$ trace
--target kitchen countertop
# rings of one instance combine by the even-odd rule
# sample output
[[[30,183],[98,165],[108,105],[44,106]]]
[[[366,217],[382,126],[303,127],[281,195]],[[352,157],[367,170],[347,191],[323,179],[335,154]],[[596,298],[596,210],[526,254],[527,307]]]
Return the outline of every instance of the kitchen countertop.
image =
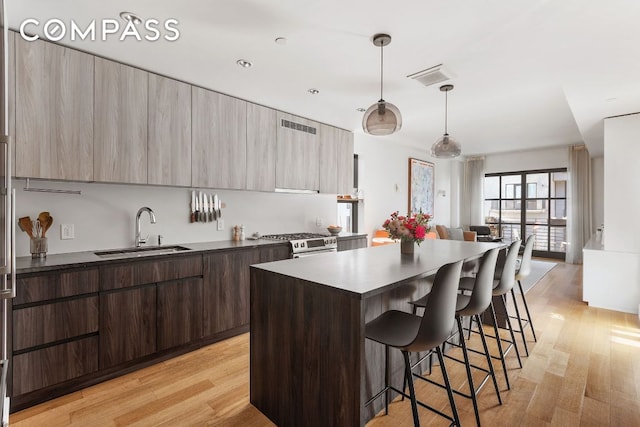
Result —
[[[148,259],[156,259],[168,256],[178,256],[191,255],[195,253],[248,248],[263,246],[289,244],[285,241],[260,239],[256,240],[233,241],[231,240],[206,242],[163,245],[167,247],[180,246],[189,249],[168,254],[140,254],[136,256],[111,256],[107,258],[98,256],[94,253],[119,249],[101,249],[90,251],[55,254],[50,254],[44,259],[34,259],[30,257],[16,257],[16,268],[17,274],[21,274],[57,270],[72,267],[87,267],[99,264]],[[368,236],[363,233],[341,233],[336,237],[348,239]]]
[[[501,243],[488,243],[447,240],[429,240],[422,241],[420,246],[415,245],[415,255],[401,255],[399,245],[388,245],[371,247],[367,249],[324,254],[311,257],[266,263],[253,266],[256,268],[326,286],[358,295],[362,298],[381,293],[389,286],[435,273],[441,265],[463,259],[472,259],[481,256],[486,250],[505,245]]]

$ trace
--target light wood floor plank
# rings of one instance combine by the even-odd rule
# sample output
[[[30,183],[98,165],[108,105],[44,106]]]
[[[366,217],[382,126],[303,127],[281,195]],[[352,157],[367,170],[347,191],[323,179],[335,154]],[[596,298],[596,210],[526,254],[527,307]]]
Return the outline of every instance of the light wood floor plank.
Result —
[[[534,320],[538,343],[526,332],[531,356],[523,358],[524,367],[519,369],[513,350],[507,358],[512,389],[506,391],[501,364],[494,361],[504,404],[498,406],[492,384],[488,383],[479,395],[482,424],[488,426],[560,426],[640,426],[640,323],[637,316],[589,307],[581,301],[582,267],[560,263],[526,294]],[[108,426],[181,426],[265,427],[274,425],[249,403],[249,335],[244,334],[63,397],[11,415],[11,427]],[[379,414],[367,427],[404,427],[413,425],[409,401],[391,403],[389,416]],[[416,387],[418,397],[447,412],[449,408],[446,392],[417,380]],[[468,386],[463,365],[448,360],[446,365],[454,387],[466,391]],[[463,426],[475,426],[471,401],[456,395],[456,400]],[[422,426],[447,426],[448,422],[420,407]],[[469,345],[479,349],[479,338],[475,334]],[[435,367],[433,377],[441,382],[439,368]],[[484,365],[482,357],[473,356],[476,364]],[[492,351],[497,354],[495,343],[489,340]],[[474,380],[481,376],[474,371]]]

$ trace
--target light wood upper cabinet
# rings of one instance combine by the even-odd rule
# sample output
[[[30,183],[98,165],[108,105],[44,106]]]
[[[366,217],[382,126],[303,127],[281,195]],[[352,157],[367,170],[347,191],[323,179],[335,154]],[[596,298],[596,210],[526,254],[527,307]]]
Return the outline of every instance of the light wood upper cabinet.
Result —
[[[94,56],[44,41],[28,42],[16,36],[16,128],[15,135],[16,167],[15,176],[54,179],[82,180],[89,181],[94,179],[93,160],[93,123],[94,101],[93,94]]]
[[[148,183],[160,185],[191,186],[191,85],[154,74],[149,74],[149,132],[147,157],[148,165]]]
[[[340,130],[338,134],[338,145],[337,143],[338,153],[337,169],[338,175],[338,185],[337,194],[352,194],[354,189],[354,136],[352,132]]]
[[[148,89],[148,73],[132,67],[96,57],[95,70],[94,165],[95,181],[130,183],[147,183]]]
[[[347,194],[351,194],[353,190],[353,133],[331,126],[320,124],[320,193]]]
[[[248,190],[265,191],[275,191],[276,138],[277,126],[276,110],[261,106],[256,104],[248,103],[247,108],[247,178],[246,187]]]
[[[277,132],[276,165],[276,188],[307,190],[319,191],[319,124],[299,117],[284,113],[278,111]]]
[[[9,31],[8,34],[7,44],[8,48],[8,104],[8,135],[13,138],[13,142],[12,146],[15,147],[16,113],[16,57],[15,53],[16,41],[15,42],[16,37],[14,31]],[[14,148],[12,153],[11,164],[11,175],[15,177],[15,148]]]
[[[247,130],[247,102],[211,91],[192,86],[192,185],[198,187],[241,189],[246,188],[246,171],[247,157],[246,152]]]

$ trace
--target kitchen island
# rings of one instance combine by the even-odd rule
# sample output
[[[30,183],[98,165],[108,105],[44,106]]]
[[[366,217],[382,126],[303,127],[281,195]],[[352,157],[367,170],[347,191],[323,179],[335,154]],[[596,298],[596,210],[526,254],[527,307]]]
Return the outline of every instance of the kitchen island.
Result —
[[[419,298],[430,286],[423,278],[435,273],[440,266],[457,260],[477,258],[497,244],[441,240],[425,240],[412,255],[401,255],[399,245],[390,245],[251,266],[250,290],[250,402],[279,426],[362,426],[384,406],[381,398],[365,409],[364,402],[382,388],[384,375],[384,346],[365,340],[365,323],[391,308],[410,312],[408,301]],[[400,388],[402,383],[403,367],[400,352],[390,351],[391,382]]]

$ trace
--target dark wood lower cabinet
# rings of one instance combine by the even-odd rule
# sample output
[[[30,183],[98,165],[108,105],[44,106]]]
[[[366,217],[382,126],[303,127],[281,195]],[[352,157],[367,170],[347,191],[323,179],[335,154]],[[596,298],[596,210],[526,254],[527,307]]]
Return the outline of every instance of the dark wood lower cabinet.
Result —
[[[367,247],[367,236],[360,236],[355,238],[339,238],[337,244],[337,251],[344,251],[358,249]]]
[[[98,370],[98,336],[93,336],[74,341],[20,354],[13,355],[13,395],[15,396],[53,385],[94,372]]]
[[[156,285],[117,291],[101,294],[100,302],[100,370],[151,354],[156,351]]]
[[[249,324],[249,293],[250,265],[260,263],[260,251],[255,249],[208,255],[204,257],[204,278],[207,285],[204,290],[204,336],[209,336]]]
[[[157,350],[159,351],[186,344],[200,339],[203,335],[203,281],[201,277],[160,283],[157,288]]]

